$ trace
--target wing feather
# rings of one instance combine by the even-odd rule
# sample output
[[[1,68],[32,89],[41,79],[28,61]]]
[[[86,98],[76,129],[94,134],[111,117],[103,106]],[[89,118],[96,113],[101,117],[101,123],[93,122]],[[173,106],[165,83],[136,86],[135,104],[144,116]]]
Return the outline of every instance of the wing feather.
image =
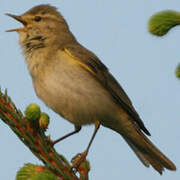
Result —
[[[144,132],[148,135],[150,135],[149,131],[147,130],[132,104],[131,101],[123,89],[113,76],[111,74],[108,70],[106,66],[102,63],[96,55],[79,44],[75,43],[71,43],[73,44],[69,44],[65,45],[63,50],[70,56],[75,60],[84,68],[92,74],[111,95],[116,103],[120,105],[132,118]]]

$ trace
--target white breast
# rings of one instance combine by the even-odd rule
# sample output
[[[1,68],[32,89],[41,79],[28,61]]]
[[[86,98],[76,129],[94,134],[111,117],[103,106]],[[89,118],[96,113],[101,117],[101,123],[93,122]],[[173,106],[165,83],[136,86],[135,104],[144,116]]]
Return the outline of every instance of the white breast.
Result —
[[[118,112],[118,108],[111,98],[109,94],[91,74],[85,70],[65,53],[63,52],[59,52],[55,59],[50,60],[53,61],[47,65],[46,69],[42,74],[39,68],[39,76],[34,78],[34,85],[37,95],[50,107],[56,112],[74,124],[79,125],[92,123],[96,120],[105,119],[110,119]]]

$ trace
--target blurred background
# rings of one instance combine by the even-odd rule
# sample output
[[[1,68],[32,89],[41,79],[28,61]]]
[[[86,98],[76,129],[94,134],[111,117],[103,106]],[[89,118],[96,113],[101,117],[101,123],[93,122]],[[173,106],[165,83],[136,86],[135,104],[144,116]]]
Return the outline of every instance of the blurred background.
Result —
[[[46,133],[51,135],[52,139],[56,139],[73,130],[73,126],[61,118],[47,107],[36,97],[26,65],[18,43],[18,37],[17,33],[7,33],[5,30],[22,26],[18,22],[4,15],[6,13],[19,14],[23,13],[30,8],[36,5],[48,3],[57,7],[67,21],[72,31],[80,43],[94,52],[109,68],[112,73],[119,81],[129,96],[142,119],[152,135],[151,139],[155,145],[169,157],[176,164],[177,170],[180,166],[179,143],[180,135],[179,131],[180,125],[180,82],[175,76],[175,69],[180,60],[180,27],[173,28],[167,35],[162,38],[150,35],[147,30],[147,24],[150,16],[159,11],[169,9],[180,11],[180,0],[153,0],[149,1],[141,0],[129,1],[118,0],[120,1],[94,0],[89,1],[79,0],[53,0],[49,1],[45,0],[36,0],[28,1],[18,0],[14,1],[8,0],[2,0],[0,8],[0,20],[1,24],[0,33],[0,87],[3,89],[8,88],[8,94],[19,108],[24,111],[26,106],[32,103],[36,103],[41,106],[41,110],[46,112],[51,116],[51,121],[49,129]],[[108,129],[101,127],[90,150],[88,157],[91,165],[90,180],[127,179],[136,179],[157,180],[162,179],[160,175],[151,168],[145,168],[118,134]],[[0,179],[9,180],[15,179],[17,170],[28,162],[37,164],[41,164],[4,123],[0,120],[0,139],[1,143],[0,154]],[[63,141],[56,145],[56,150],[62,154],[70,160],[76,154],[83,151],[88,143],[93,131],[94,126],[87,126],[82,129],[80,133]],[[164,171],[163,180],[179,180],[180,174],[179,169],[176,172]]]

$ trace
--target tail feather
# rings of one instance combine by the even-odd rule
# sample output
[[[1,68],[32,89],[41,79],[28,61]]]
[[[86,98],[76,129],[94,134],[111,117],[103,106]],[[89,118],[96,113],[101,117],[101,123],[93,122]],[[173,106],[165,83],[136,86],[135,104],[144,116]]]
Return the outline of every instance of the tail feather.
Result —
[[[124,138],[125,140],[128,144],[139,159],[146,167],[149,167],[150,163],[149,162],[139,150],[126,138]]]
[[[164,170],[164,167],[163,166],[159,161],[152,157],[148,155],[144,154],[144,155],[148,161],[149,161],[153,168],[159,172],[161,175]]]
[[[137,128],[133,128],[133,132],[124,134],[123,137],[128,144],[130,146],[137,156],[146,167],[150,167],[148,166],[150,165],[161,174],[163,173],[164,168],[171,170],[176,170],[176,166],[173,163],[173,162],[168,159],[163,153],[158,150],[146,136],[136,127]]]
[[[154,146],[156,145],[153,145],[151,141],[142,133],[143,139],[145,139],[147,148],[147,154],[149,155],[149,159],[153,159],[156,164],[160,163],[159,164],[163,167],[170,170],[176,170],[176,167],[173,162],[168,159],[159,149]]]

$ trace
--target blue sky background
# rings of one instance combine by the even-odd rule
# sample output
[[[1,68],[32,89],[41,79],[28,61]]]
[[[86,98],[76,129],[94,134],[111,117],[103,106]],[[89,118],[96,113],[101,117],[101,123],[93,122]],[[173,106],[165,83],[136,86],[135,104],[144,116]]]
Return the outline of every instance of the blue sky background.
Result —
[[[150,131],[152,135],[151,140],[180,168],[179,142],[180,136],[180,81],[176,78],[174,73],[176,66],[180,61],[180,27],[177,27],[170,31],[167,36],[160,38],[150,35],[147,30],[147,23],[150,16],[156,12],[163,10],[170,9],[180,11],[180,0],[136,0],[132,1],[128,0],[67,0],[34,0],[30,1],[18,0],[2,0],[0,4],[0,20],[1,24],[0,33],[0,85],[2,89],[7,88],[9,94],[19,109],[23,111],[28,104],[32,103],[36,103],[40,105],[42,110],[48,113],[51,118],[51,123],[47,133],[54,139],[60,137],[73,129],[72,125],[65,121],[47,107],[37,98],[33,89],[31,79],[28,73],[18,42],[18,35],[15,33],[6,33],[5,30],[18,27],[21,25],[12,19],[3,14],[8,13],[20,14],[32,7],[44,3],[48,3],[58,7],[59,11],[63,14],[69,25],[72,31],[80,42],[85,46],[95,52],[98,56],[108,67],[124,88],[132,100],[135,107]],[[162,177],[151,168],[145,168],[118,134],[108,129],[101,127],[91,148],[88,158],[91,164],[90,180],[129,179],[164,180],[179,180],[180,176],[179,169],[175,172],[165,171]],[[7,180],[15,179],[16,172],[25,163],[29,162],[38,164],[40,163],[5,124],[0,121],[0,139],[1,143],[0,154],[0,179]],[[92,134],[93,130],[93,126],[83,127],[80,133],[56,145],[56,150],[64,155],[70,160],[75,154],[84,150]]]

